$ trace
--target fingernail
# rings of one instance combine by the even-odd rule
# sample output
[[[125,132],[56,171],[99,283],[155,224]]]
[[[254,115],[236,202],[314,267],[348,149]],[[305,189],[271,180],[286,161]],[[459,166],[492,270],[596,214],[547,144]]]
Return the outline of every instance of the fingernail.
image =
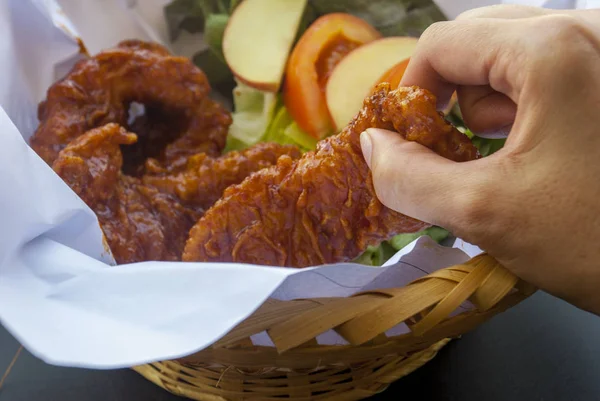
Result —
[[[360,142],[363,154],[363,155],[368,166],[371,168],[372,143],[370,135],[368,132],[369,131],[365,131],[361,133],[360,138]]]

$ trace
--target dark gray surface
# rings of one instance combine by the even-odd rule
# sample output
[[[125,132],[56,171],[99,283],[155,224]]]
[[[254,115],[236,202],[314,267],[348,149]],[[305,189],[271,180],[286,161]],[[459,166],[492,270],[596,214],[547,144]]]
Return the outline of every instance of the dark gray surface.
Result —
[[[600,318],[576,309],[566,303],[539,292],[530,299],[499,316],[446,347],[433,361],[397,383],[371,401],[407,399],[416,400],[472,401],[569,400],[583,401],[600,399]],[[182,399],[166,393],[130,370],[108,371],[96,371],[51,367],[24,352],[18,360],[0,393],[0,401],[174,401]],[[14,339],[0,328],[0,373],[4,371],[19,346]]]

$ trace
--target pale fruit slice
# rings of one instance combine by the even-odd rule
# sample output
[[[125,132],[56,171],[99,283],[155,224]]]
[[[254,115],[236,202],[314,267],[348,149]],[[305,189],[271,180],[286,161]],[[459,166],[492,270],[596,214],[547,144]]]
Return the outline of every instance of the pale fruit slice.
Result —
[[[242,82],[251,87],[266,91],[277,92],[280,86],[290,51],[296,35],[308,0],[244,0],[235,10],[231,16],[224,33],[223,42],[223,52],[227,63],[235,76]]]
[[[395,65],[411,56],[417,44],[417,39],[410,37],[388,37],[371,42],[359,47],[351,52],[336,66],[331,74],[326,87],[326,102],[337,132],[347,125],[360,109],[366,96],[370,94],[374,86],[384,74]]]

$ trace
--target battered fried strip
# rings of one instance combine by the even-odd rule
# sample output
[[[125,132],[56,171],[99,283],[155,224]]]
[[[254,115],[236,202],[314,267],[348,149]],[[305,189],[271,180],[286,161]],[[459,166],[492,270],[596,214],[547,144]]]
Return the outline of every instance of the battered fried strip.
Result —
[[[179,171],[170,171],[162,169],[160,165],[154,164],[147,165],[147,172],[142,179],[145,184],[153,186],[166,193],[170,193],[176,196],[188,206],[205,210],[209,208],[220,198],[227,187],[241,182],[252,173],[274,165],[283,154],[297,160],[301,156],[301,152],[295,147],[288,145],[282,145],[275,143],[260,143],[239,152],[231,152],[217,158],[211,157],[204,153],[191,156],[187,161],[187,165]]]
[[[351,260],[365,250],[368,245],[375,245],[399,233],[417,232],[429,225],[386,208],[376,197],[370,171],[364,160],[358,137],[366,128],[375,127],[396,131],[405,138],[425,145],[444,157],[456,161],[466,161],[479,157],[477,150],[467,137],[450,125],[436,109],[436,98],[425,90],[413,87],[391,91],[389,84],[380,84],[365,101],[362,110],[341,133],[320,142],[316,151],[307,153],[298,161],[282,156],[276,166],[261,171],[252,175],[239,185],[229,187],[221,198],[199,221],[192,229],[183,254],[183,261],[229,261],[278,266],[300,267]]]
[[[136,141],[136,135],[128,132],[117,124],[110,124],[91,130],[79,137],[62,150],[53,164],[53,169],[86,203],[96,214],[114,257],[119,264],[152,260],[179,261],[190,228],[199,217],[195,212],[183,206],[172,196],[162,193],[155,188],[145,185],[137,178],[126,176],[121,173],[122,159],[120,145],[130,145]]]
[[[129,103],[136,102],[160,109],[164,114],[179,119],[183,127],[178,139],[167,148],[164,156],[170,162],[202,151],[217,156],[224,147],[228,127],[231,123],[231,117],[224,108],[208,98],[210,86],[204,73],[187,58],[166,55],[167,51],[162,46],[135,41],[126,41],[115,48],[104,51],[93,57],[78,62],[68,75],[51,86],[47,92],[47,99],[39,105],[38,114],[40,125],[31,140],[31,146],[47,163],[52,164],[62,149],[70,142],[92,128],[99,127],[112,122],[125,126],[127,122]]]

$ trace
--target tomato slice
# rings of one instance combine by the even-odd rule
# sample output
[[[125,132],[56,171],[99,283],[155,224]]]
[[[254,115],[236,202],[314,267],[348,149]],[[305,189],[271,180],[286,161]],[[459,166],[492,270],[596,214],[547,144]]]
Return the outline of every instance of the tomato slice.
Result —
[[[291,53],[287,66],[283,92],[285,105],[291,115],[302,130],[318,140],[333,132],[333,127],[327,106],[324,92],[328,79],[336,65],[350,52],[358,47],[381,37],[380,33],[365,21],[352,15],[343,13],[333,13],[321,17],[314,22],[301,37]]]

